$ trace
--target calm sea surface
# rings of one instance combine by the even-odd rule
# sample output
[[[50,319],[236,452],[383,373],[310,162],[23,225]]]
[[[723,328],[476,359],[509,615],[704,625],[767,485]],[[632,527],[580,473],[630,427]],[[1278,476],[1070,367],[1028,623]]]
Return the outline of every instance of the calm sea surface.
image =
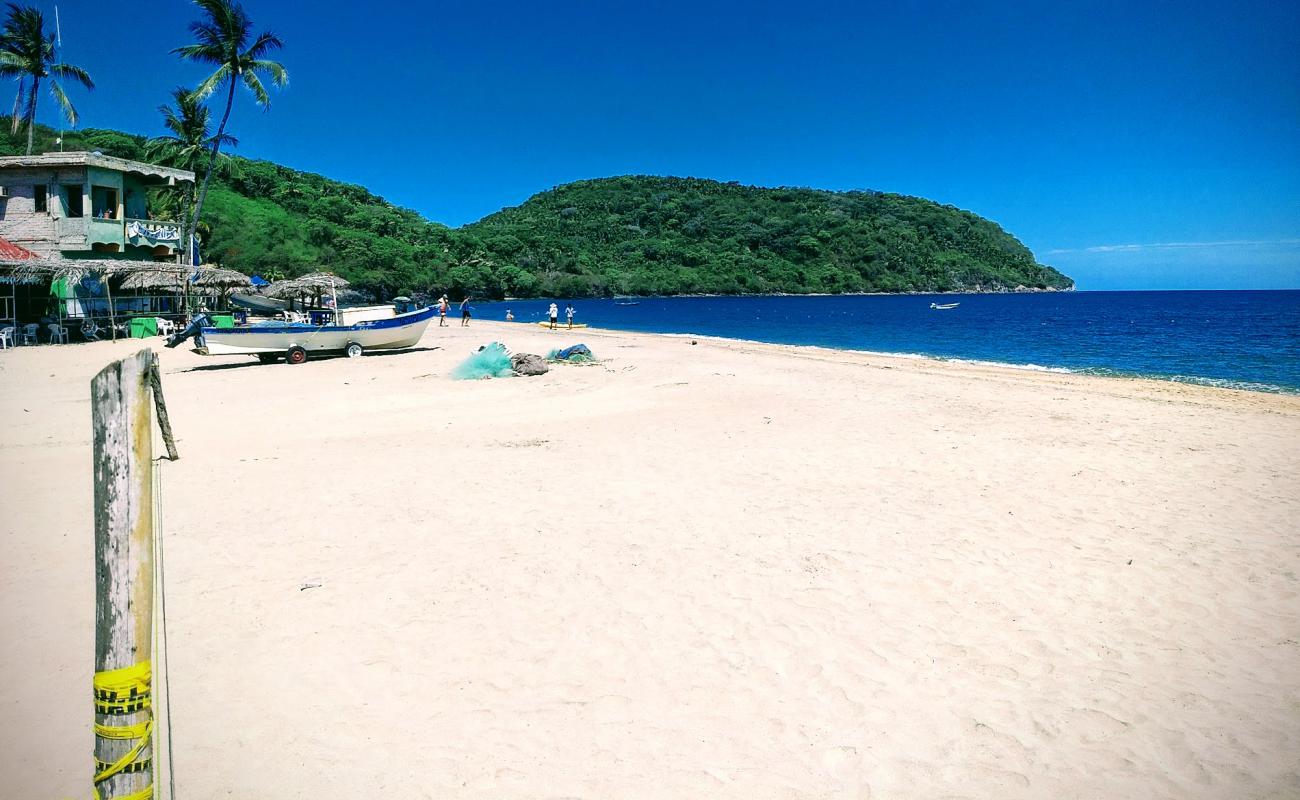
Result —
[[[621,330],[705,335],[772,342],[1010,364],[1023,367],[1109,375],[1134,375],[1260,391],[1300,393],[1300,291],[1210,291],[1206,292],[1088,292],[1029,294],[794,297],[690,297],[575,300],[576,321]],[[475,304],[477,317],[500,320],[508,307],[520,323],[544,319],[549,299]],[[961,303],[954,311],[930,310],[931,303]]]

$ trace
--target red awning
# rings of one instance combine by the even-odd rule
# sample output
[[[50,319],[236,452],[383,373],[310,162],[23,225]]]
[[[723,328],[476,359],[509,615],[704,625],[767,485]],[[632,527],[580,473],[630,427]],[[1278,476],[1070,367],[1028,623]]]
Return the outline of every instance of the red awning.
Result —
[[[29,260],[39,258],[36,254],[24,248],[9,241],[3,237],[0,237],[0,259],[13,261],[20,260]]]

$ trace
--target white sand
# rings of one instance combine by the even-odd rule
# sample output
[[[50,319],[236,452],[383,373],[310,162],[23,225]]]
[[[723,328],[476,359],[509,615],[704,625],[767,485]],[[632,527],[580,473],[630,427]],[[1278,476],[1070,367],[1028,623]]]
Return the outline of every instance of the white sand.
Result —
[[[1300,398],[928,362],[810,349],[589,331],[567,335],[476,321],[470,330],[431,328],[422,351],[286,367],[162,350],[165,386],[183,460],[162,467],[177,779],[182,798],[704,798],[1249,798],[1300,797]],[[0,686],[0,797],[89,797],[93,575],[88,380],[104,364],[141,346],[125,342],[0,352]],[[496,337],[525,352],[585,340],[605,365],[557,368],[542,378],[453,383],[445,375],[474,346]]]

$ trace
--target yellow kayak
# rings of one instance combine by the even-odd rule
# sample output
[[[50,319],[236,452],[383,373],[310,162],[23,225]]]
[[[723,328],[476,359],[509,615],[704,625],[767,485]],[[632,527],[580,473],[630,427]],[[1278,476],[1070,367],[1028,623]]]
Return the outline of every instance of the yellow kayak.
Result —
[[[562,330],[587,328],[587,324],[583,323],[576,323],[569,325],[565,323],[559,322],[555,323],[555,330]],[[543,321],[536,323],[540,326],[546,328],[550,328],[552,324],[548,321]]]

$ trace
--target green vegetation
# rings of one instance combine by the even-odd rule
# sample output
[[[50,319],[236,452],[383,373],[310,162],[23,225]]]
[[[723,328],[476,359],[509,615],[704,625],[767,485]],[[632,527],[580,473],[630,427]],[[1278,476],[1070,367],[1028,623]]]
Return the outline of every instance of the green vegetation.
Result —
[[[192,91],[196,102],[205,99],[223,85],[228,88],[223,115],[215,134],[210,140],[211,150],[207,166],[202,172],[190,228],[195,228],[200,222],[221,146],[226,143],[225,131],[232,110],[236,86],[242,83],[253,96],[257,104],[265,110],[270,107],[270,98],[263,83],[264,77],[277,87],[287,86],[288,74],[282,65],[265,57],[271,52],[284,46],[278,36],[268,30],[252,37],[252,21],[240,4],[231,0],[194,0],[204,18],[189,24],[189,29],[197,42],[173,50],[180,58],[216,67],[214,71]]]
[[[536,195],[520,206],[496,213],[462,230],[480,240],[484,251],[497,262],[513,264],[536,277],[542,293],[569,296],[612,294],[891,292],[1068,288],[1072,282],[1056,270],[1037,264],[1029,250],[995,224],[972,213],[918,198],[874,192],[836,192],[796,188],[760,188],[700,179],[626,176],[575,182]]]
[[[1028,249],[994,223],[969,212],[917,198],[882,193],[758,188],[697,179],[628,176],[571,183],[539,194],[520,205],[458,229],[429,222],[412,211],[395,207],[364,189],[263,161],[235,157],[217,166],[205,216],[204,259],[270,278],[292,276],[323,268],[334,270],[364,290],[383,296],[424,292],[486,297],[579,296],[618,294],[883,292],[1069,288],[1073,282],[1054,269],[1036,263]],[[93,150],[125,158],[147,160],[145,138],[108,130],[87,129],[65,134],[64,150]],[[58,150],[53,130],[37,125],[37,153]],[[23,139],[0,134],[0,154],[23,153]]]
[[[169,134],[148,140],[145,145],[145,154],[150,162],[198,173],[206,166],[216,163],[219,158],[229,159],[229,155],[216,156],[220,145],[234,147],[239,142],[230,134],[210,134],[210,112],[195,92],[179,87],[172,92],[175,108],[165,105],[158,107]],[[173,201],[178,206],[170,216],[179,220],[181,227],[180,242],[190,242],[189,233],[192,225],[191,210],[197,206],[197,188],[193,185],[159,199],[161,207]]]
[[[35,119],[41,82],[47,79],[50,93],[71,125],[77,125],[78,114],[66,94],[61,80],[77,82],[89,90],[94,88],[93,80],[85,70],[73,65],[56,61],[55,33],[47,33],[42,12],[37,8],[8,3],[7,16],[0,34],[0,77],[17,79],[18,87],[13,108],[11,133],[16,134],[24,124],[27,129],[26,154],[32,154]]]

